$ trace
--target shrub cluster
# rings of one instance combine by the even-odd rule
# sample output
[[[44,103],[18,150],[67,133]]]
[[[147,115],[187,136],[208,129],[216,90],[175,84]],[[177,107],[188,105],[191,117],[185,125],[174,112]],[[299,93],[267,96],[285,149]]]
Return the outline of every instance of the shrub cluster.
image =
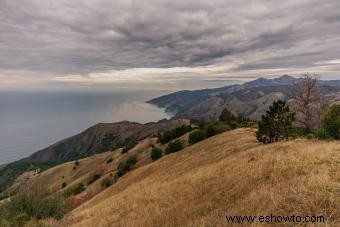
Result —
[[[163,132],[163,133],[158,135],[159,142],[162,144],[165,144],[171,141],[172,140],[184,135],[185,134],[188,132],[189,132],[193,129],[192,128],[190,125],[186,126],[187,125],[184,125],[180,126],[175,128],[175,129]]]
[[[151,153],[151,158],[153,161],[157,160],[162,157],[162,150],[160,148],[154,147],[153,146]]]
[[[70,197],[70,196],[79,194],[84,191],[86,190],[85,185],[83,183],[79,183],[79,184],[73,187],[66,190],[64,194],[65,197]]]
[[[201,124],[199,129],[194,131],[193,132],[189,134],[189,142],[190,144],[194,144],[201,141],[205,139],[216,135],[230,130],[232,127],[224,122],[220,121],[216,122],[208,123]]]
[[[133,138],[130,138],[126,139],[122,150],[121,153],[123,154],[127,152],[136,146],[138,143],[137,139]]]
[[[137,162],[137,158],[136,155],[132,155],[134,156],[130,156],[127,160],[120,163],[119,164],[117,168],[117,173],[118,177],[124,176],[123,175],[131,170],[136,163]]]
[[[200,129],[198,130],[197,130],[189,134],[189,143],[192,144],[199,142],[205,139],[207,134],[205,130]]]
[[[108,177],[104,178],[101,182],[101,184],[102,188],[106,188],[112,185],[113,183],[112,179]]]
[[[340,105],[336,104],[334,104],[325,111],[322,117],[321,126],[321,127],[315,134],[316,137],[320,139],[335,139],[339,140],[340,138]]]
[[[181,150],[184,148],[183,142],[180,140],[176,140],[174,141],[169,143],[165,151],[166,154],[168,154],[180,151]]]
[[[88,185],[89,185],[101,178],[101,174],[94,174],[90,180],[89,179]]]

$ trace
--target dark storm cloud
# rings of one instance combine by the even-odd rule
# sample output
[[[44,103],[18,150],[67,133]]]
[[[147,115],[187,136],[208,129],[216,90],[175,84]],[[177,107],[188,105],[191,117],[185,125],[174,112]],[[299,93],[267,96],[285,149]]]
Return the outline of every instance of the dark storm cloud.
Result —
[[[113,70],[125,70],[137,68],[154,68],[193,67],[225,65],[224,73],[248,77],[247,70],[265,70],[270,69],[313,68],[323,62],[340,59],[338,52],[340,48],[340,2],[333,0],[318,1],[314,0],[290,0],[277,2],[265,0],[248,1],[244,0],[237,1],[213,0],[199,2],[195,0],[148,0],[144,1],[130,0],[99,0],[95,1],[85,0],[0,0],[0,74],[29,71],[39,77],[49,78],[55,76],[80,75],[85,76],[92,73],[103,73]],[[211,79],[221,76],[221,72],[217,70]],[[338,73],[328,68],[328,75]]]

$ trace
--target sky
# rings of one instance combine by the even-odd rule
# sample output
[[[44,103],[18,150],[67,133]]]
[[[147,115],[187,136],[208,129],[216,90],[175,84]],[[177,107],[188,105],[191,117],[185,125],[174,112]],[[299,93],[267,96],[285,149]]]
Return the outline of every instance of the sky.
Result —
[[[156,89],[173,90],[202,88],[242,82],[261,77],[271,78],[285,74],[297,76],[305,72],[318,73],[322,79],[340,79],[340,0],[287,0],[283,1],[261,0],[211,0],[207,1],[189,0],[19,0],[0,0],[0,90],[16,90],[31,89],[35,90],[102,89]]]

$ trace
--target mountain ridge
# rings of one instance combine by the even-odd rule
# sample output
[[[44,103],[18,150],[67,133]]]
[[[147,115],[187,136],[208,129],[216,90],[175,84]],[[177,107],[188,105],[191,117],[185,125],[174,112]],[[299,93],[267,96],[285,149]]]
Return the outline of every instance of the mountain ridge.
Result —
[[[194,120],[205,121],[217,120],[219,115],[225,106],[235,114],[257,120],[258,120],[265,109],[270,106],[262,103],[267,103],[265,99],[271,100],[275,101],[278,97],[287,101],[292,97],[291,85],[300,81],[301,81],[301,78],[296,78],[288,75],[284,75],[273,79],[261,78],[241,84],[230,85],[218,88],[187,91],[181,91],[158,97],[148,101],[149,103],[165,109],[168,112],[172,113],[175,117],[182,118],[186,118]],[[320,86],[329,85],[336,88],[330,93],[336,97],[331,97],[333,103],[340,97],[340,80],[332,80],[328,81],[320,80],[318,82]],[[238,100],[236,105],[231,100]]]

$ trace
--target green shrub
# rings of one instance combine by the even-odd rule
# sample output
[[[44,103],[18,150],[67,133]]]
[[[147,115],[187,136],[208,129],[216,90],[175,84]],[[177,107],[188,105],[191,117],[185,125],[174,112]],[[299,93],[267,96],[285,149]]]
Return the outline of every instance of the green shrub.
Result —
[[[130,156],[127,160],[120,163],[117,168],[117,174],[120,178],[122,176],[133,168],[133,166],[137,163],[137,159],[136,155],[132,155],[134,156]]]
[[[79,183],[77,186],[67,189],[65,193],[64,194],[65,197],[70,197],[71,195],[75,195],[79,194],[84,191],[86,190],[85,185],[83,183]]]
[[[273,102],[272,106],[270,106],[266,114],[261,117],[261,121],[259,123],[259,128],[256,134],[258,141],[264,143],[270,143],[275,142],[281,139],[288,138],[290,130],[292,127],[292,123],[294,120],[294,113],[291,112],[285,101],[278,100]]]
[[[125,140],[125,144],[121,152],[123,154],[127,152],[133,148],[138,144],[137,140],[134,138],[129,138]]]
[[[203,140],[206,138],[206,132],[204,130],[198,129],[200,130],[197,130],[189,134],[189,142],[190,144],[194,144]]]
[[[151,158],[153,161],[157,160],[162,157],[162,150],[156,147],[154,147],[151,152]]]
[[[112,182],[111,178],[108,177],[104,178],[101,182],[101,184],[102,188],[106,188],[112,185],[113,184],[113,180]]]
[[[183,143],[183,142],[179,140],[175,140],[174,142],[170,142],[167,147],[166,150],[166,154],[177,152],[183,149],[184,148]]]
[[[331,137],[327,132],[325,129],[321,128],[315,132],[314,135],[315,138],[323,140],[330,139],[331,139]]]
[[[340,139],[340,105],[334,104],[326,110],[322,117],[321,127],[325,134],[324,135],[334,139]]]
[[[111,158],[107,160],[106,163],[108,164],[112,162],[114,160]]]
[[[65,188],[67,185],[67,183],[65,182],[62,183],[62,188]]]
[[[94,174],[88,183],[88,185],[89,185],[98,180],[99,178],[100,180],[101,174]]]
[[[206,129],[206,136],[207,138],[215,135],[220,134],[227,131],[231,130],[232,127],[229,125],[222,122],[215,122],[217,123],[212,123],[207,126]]]
[[[77,195],[78,194],[79,194],[84,191],[86,190],[85,185],[83,183],[79,183],[74,189],[73,194]]]
[[[183,125],[181,126],[174,128],[176,129],[166,131],[161,134],[158,135],[159,142],[162,144],[165,144],[172,140],[184,135],[185,134],[188,132],[189,132],[193,129],[192,128],[190,125],[186,126],[187,125]]]

